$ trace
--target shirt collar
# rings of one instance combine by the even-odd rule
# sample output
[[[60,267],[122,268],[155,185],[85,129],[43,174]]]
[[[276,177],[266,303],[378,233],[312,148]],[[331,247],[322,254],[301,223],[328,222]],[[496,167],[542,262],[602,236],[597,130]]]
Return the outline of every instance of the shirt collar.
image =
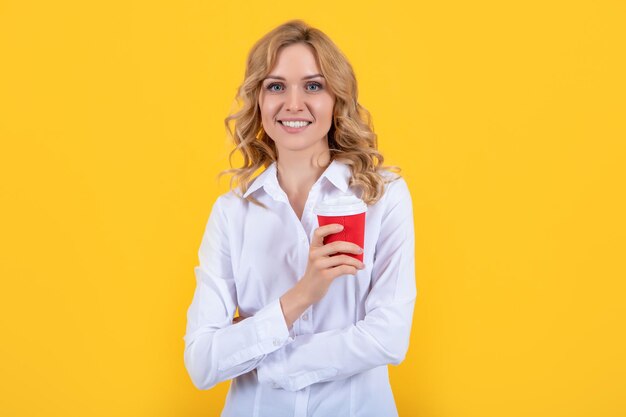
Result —
[[[315,184],[325,178],[329,181],[336,187],[344,193],[347,191],[351,174],[350,167],[346,164],[334,158]],[[274,189],[280,188],[277,178],[276,172],[276,162],[274,161],[260,174],[255,178],[242,198],[245,198],[258,189],[262,187],[267,191]]]

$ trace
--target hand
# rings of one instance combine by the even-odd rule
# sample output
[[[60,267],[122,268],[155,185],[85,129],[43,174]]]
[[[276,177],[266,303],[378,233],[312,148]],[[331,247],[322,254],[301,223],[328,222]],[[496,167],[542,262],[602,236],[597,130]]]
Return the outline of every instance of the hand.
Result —
[[[341,231],[344,227],[339,224],[329,224],[315,229],[310,247],[308,262],[305,273],[301,280],[280,298],[280,303],[287,326],[289,329],[295,320],[310,306],[323,298],[333,280],[339,276],[348,274],[356,275],[359,270],[365,267],[363,263],[356,258],[346,255],[329,256],[338,252],[358,254],[362,253],[362,248],[352,242],[338,241],[326,244],[323,243],[324,237]],[[248,317],[243,316],[233,317],[233,325]]]
[[[323,240],[325,236],[336,233],[342,230],[342,226],[337,224],[330,224],[317,228],[314,232],[310,248],[309,255],[308,264],[304,275],[298,283],[307,299],[313,304],[322,299],[327,292],[330,285],[334,279],[342,275],[350,274],[356,275],[359,270],[364,268],[363,263],[356,258],[346,255],[329,256],[338,252],[359,254],[362,253],[361,248],[357,245],[353,243],[344,241],[337,241],[330,243],[324,245]]]

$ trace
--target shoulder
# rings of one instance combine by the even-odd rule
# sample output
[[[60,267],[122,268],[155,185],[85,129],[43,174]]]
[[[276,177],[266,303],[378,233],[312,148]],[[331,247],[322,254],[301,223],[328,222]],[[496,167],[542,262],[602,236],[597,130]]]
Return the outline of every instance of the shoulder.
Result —
[[[244,213],[249,202],[234,190],[229,191],[219,195],[216,199],[213,206],[213,210],[219,212],[224,219],[236,219]]]
[[[384,181],[384,193],[382,199],[386,201],[388,205],[394,205],[403,200],[411,201],[411,196],[409,187],[404,177],[390,171],[382,170],[380,174]]]
[[[387,171],[381,171],[380,173],[384,178],[384,192],[380,199],[371,207],[372,211],[377,213],[384,227],[390,227],[390,225],[408,224],[409,220],[413,220],[413,206],[411,194],[409,187],[405,178],[395,173]]]
[[[216,204],[219,201],[222,206],[227,206],[235,204],[242,199],[240,195],[236,194],[235,190],[231,190],[229,191],[219,195],[216,200]]]

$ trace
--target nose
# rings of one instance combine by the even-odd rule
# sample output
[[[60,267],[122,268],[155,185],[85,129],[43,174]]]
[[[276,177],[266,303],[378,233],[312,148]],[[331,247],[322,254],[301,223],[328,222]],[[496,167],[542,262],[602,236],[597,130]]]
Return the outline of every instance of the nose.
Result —
[[[303,95],[298,87],[296,87],[291,89],[286,99],[286,110],[295,112],[298,111],[302,111],[304,107],[303,99]]]

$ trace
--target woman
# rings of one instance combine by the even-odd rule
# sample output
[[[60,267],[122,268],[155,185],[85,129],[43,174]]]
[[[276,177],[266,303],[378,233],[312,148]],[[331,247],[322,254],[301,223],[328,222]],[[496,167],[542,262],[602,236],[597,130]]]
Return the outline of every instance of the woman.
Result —
[[[257,42],[250,51],[244,82],[238,91],[244,107],[224,121],[245,161],[244,168],[227,170],[239,179],[241,195],[231,191],[218,197],[211,211],[199,251],[200,265],[195,268],[197,287],[187,314],[184,362],[195,387],[207,390],[219,382],[232,379],[222,416],[360,416],[385,417],[397,415],[386,364],[398,364],[404,359],[408,346],[416,292],[414,268],[414,234],[411,196],[403,177],[394,177],[379,164],[383,161],[370,125],[369,114],[357,101],[357,85],[351,65],[329,38],[320,31],[297,19],[277,27]],[[346,253],[358,254],[362,248],[350,242],[338,241],[324,245],[324,237],[340,231],[336,224],[319,227],[312,209],[320,200],[348,194],[357,196],[368,204],[362,262]],[[250,182],[251,175],[261,166],[265,170]],[[230,131],[229,121],[235,121],[234,133]]]

